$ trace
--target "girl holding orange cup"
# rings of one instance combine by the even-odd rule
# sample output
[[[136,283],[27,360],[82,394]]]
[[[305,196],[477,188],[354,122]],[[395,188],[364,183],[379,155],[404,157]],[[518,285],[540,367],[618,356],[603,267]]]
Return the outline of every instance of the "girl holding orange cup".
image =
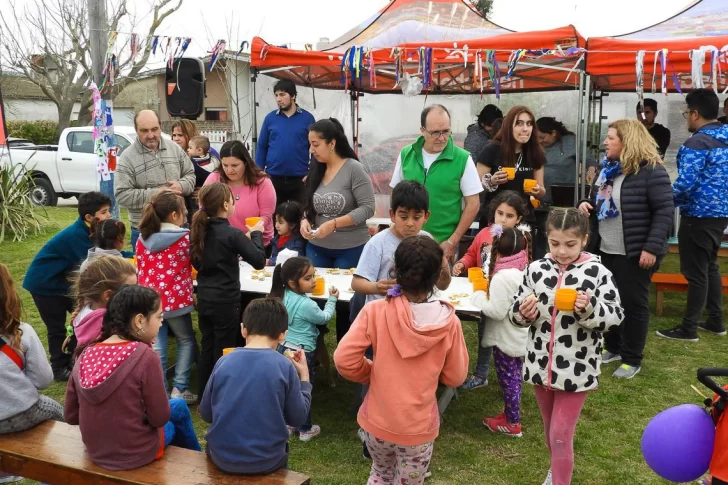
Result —
[[[529,203],[530,196],[540,200],[545,194],[543,174],[546,159],[544,151],[538,141],[538,130],[535,123],[535,117],[527,106],[513,106],[506,114],[500,131],[477,157],[476,165],[486,195],[484,208],[499,193],[505,190],[511,190],[520,194],[529,209],[523,220],[534,228],[536,220],[534,210]],[[480,226],[484,227],[488,224],[487,211],[481,209]],[[523,185],[526,180],[534,181]],[[542,257],[540,253],[533,257]]]

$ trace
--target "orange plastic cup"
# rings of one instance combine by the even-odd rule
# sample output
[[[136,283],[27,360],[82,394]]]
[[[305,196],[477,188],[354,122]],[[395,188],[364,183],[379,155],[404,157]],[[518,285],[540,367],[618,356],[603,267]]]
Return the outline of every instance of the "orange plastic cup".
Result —
[[[573,312],[577,296],[577,290],[570,288],[561,288],[556,290],[555,295],[555,304],[556,308],[560,311],[567,312]]]
[[[246,225],[251,227],[258,223],[258,222],[263,219],[260,217],[249,217],[245,219],[245,223]]]
[[[472,268],[468,268],[468,278],[469,282],[472,282],[477,279],[483,279],[484,277],[482,269],[478,267],[474,267]]]
[[[193,280],[197,280],[198,272],[194,267],[192,267],[191,272],[191,276]]]
[[[325,290],[325,279],[322,277],[320,277],[315,279],[315,287],[312,293],[313,296],[320,296],[324,294]]]
[[[531,204],[534,209],[535,209],[539,208],[541,204],[539,200],[534,198],[531,198],[530,201]]]
[[[501,170],[505,172],[507,175],[507,179],[510,180],[514,180],[515,178],[515,171],[516,171],[515,167],[503,167]]]
[[[222,355],[224,356],[233,351],[237,348],[234,347],[232,348],[227,348],[223,349]]]
[[[534,179],[525,179],[523,183],[523,189],[525,193],[530,193],[537,184],[537,181]]]
[[[488,280],[483,278],[481,279],[477,279],[472,281],[473,291],[487,291],[488,287]]]

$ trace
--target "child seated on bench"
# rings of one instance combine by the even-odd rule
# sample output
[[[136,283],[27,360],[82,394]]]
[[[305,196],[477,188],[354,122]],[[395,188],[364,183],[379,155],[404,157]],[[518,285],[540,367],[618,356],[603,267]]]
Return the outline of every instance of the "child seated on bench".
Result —
[[[206,436],[208,455],[219,468],[228,473],[241,474],[266,474],[287,467],[289,434],[286,425],[302,426],[306,420],[310,409],[312,388],[305,353],[299,349],[289,358],[275,351],[279,344],[284,342],[288,327],[288,315],[285,307],[277,297],[252,300],[244,312],[242,334],[246,341],[246,347],[237,349],[222,357],[216,365],[204,391],[199,410],[201,418],[211,424]]]
[[[0,434],[12,433],[27,430],[49,419],[63,421],[63,407],[51,398],[39,394],[37,390],[47,388],[53,380],[53,372],[47,359],[43,345],[33,328],[29,324],[21,322],[21,301],[14,287],[12,278],[6,266],[0,263],[0,380],[3,390],[0,394]],[[0,483],[9,483],[13,477],[0,472]]]
[[[110,297],[104,317],[102,331],[96,342],[85,347],[80,353],[68,384],[64,412],[68,424],[80,425],[81,435],[90,459],[98,465],[111,470],[127,470],[144,466],[163,456],[164,449],[171,444],[201,452],[187,405],[181,398],[168,400],[160,359],[150,345],[157,335],[162,322],[162,307],[159,295],[153,289],[128,284]]]

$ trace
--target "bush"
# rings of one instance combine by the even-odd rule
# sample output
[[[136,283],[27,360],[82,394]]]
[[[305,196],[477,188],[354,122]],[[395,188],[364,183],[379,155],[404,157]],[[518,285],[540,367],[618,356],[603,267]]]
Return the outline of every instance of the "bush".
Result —
[[[58,143],[60,134],[58,128],[58,122],[43,120],[37,120],[35,121],[7,121],[8,136],[13,137],[28,139],[39,145],[54,145]]]
[[[7,163],[0,163],[0,243],[4,241],[6,234],[13,234],[13,241],[23,241],[28,235],[38,233],[41,229],[41,219],[35,211],[44,209],[36,209],[31,200],[30,194],[34,184],[33,179],[30,172],[26,171],[24,166]]]

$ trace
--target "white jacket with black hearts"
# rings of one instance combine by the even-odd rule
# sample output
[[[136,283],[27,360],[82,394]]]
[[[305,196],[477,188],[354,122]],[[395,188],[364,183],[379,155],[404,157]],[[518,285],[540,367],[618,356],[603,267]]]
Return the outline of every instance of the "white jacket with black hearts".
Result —
[[[602,334],[610,328],[619,325],[623,318],[619,295],[611,272],[602,265],[598,256],[582,252],[578,260],[563,269],[548,253],[545,258],[531,263],[526,271],[516,299],[509,312],[510,319],[515,326],[529,327],[523,381],[553,389],[574,392],[590,391],[597,388],[600,371],[602,344]],[[591,297],[588,305],[580,312],[561,312],[554,307],[554,292],[560,288],[571,288],[588,292]],[[535,321],[529,322],[523,319],[519,311],[520,303],[532,293],[537,299],[538,316]]]

